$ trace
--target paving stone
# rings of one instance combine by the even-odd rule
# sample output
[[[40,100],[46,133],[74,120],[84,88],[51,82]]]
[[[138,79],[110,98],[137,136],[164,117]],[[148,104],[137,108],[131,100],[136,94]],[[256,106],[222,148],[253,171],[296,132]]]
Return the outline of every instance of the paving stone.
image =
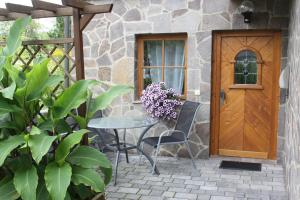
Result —
[[[167,197],[171,198],[174,197],[175,193],[176,192],[171,192],[167,191],[163,193],[162,196],[162,197],[166,198]]]
[[[234,198],[233,197],[229,197],[215,196],[211,196],[210,200],[234,200]]]
[[[124,187],[120,187],[118,191],[116,192],[122,193],[137,194],[137,193],[139,190],[139,188],[132,188],[126,187],[128,188]]]
[[[203,181],[199,181],[191,180],[187,180],[183,183],[189,185],[195,185],[202,186],[206,183]]]
[[[151,191],[152,190],[146,189],[140,189],[137,194],[144,195],[148,195]]]
[[[142,196],[140,195],[132,194],[128,194],[124,197],[127,199],[137,200],[138,199]]]
[[[192,199],[197,199],[197,195],[196,194],[184,193],[176,193],[175,196],[177,198]]]

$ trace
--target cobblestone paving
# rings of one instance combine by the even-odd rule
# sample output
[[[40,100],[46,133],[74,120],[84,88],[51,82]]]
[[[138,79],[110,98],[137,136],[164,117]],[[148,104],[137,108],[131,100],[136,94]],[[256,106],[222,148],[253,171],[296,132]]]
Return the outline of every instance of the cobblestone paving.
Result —
[[[161,174],[159,176],[150,174],[150,165],[144,159],[139,166],[137,156],[130,156],[130,163],[127,165],[123,154],[122,160],[119,166],[118,181],[116,186],[110,185],[107,189],[107,200],[124,200],[128,199],[139,200],[180,200],[184,199],[207,200],[287,200],[287,198],[284,180],[283,169],[281,165],[269,164],[263,164],[263,168],[261,172],[244,171],[236,170],[226,170],[218,168],[222,158],[211,158],[208,160],[196,160],[197,170],[194,169],[189,159],[180,159],[164,157],[159,158],[158,166]]]

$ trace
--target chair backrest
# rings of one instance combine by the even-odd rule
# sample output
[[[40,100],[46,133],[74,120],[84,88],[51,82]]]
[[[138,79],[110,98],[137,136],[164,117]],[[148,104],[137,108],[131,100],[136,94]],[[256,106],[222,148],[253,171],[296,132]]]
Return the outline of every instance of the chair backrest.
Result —
[[[186,138],[188,138],[191,131],[192,127],[197,111],[200,106],[200,103],[189,101],[185,101],[185,102],[182,107],[179,114],[176,125],[175,126],[175,130],[177,130],[181,131],[185,133]]]

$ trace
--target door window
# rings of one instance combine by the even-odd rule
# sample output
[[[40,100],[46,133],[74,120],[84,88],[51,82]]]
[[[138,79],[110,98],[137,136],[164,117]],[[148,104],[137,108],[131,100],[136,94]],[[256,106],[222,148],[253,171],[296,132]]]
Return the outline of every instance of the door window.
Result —
[[[257,84],[258,74],[258,67],[256,54],[253,51],[249,50],[242,50],[237,54],[234,67],[234,84]]]

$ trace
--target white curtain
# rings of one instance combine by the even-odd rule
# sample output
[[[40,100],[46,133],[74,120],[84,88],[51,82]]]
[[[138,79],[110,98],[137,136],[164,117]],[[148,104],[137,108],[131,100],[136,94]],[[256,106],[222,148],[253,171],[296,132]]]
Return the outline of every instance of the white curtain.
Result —
[[[174,88],[179,94],[183,94],[184,80],[184,45],[185,45],[184,41],[177,40],[174,40],[170,41],[166,41],[165,44],[165,77],[166,86],[170,88]]]
[[[151,62],[151,66],[155,66],[160,68],[154,68],[150,69],[150,71],[152,82],[157,83],[162,81],[162,67],[161,69],[162,63],[162,42],[160,41],[155,41],[155,44],[153,45],[151,45],[150,52],[151,59],[150,59],[152,63]]]
[[[164,63],[165,68],[164,75],[164,81],[167,87],[175,89],[177,93],[181,94],[183,93],[184,81],[184,48],[185,42],[181,40],[166,40],[164,44],[165,64]],[[162,82],[162,41],[145,41],[145,47],[144,51],[145,55],[145,61],[144,66],[154,66],[157,68],[146,69],[145,71],[144,78],[152,79],[151,80],[153,83]]]

